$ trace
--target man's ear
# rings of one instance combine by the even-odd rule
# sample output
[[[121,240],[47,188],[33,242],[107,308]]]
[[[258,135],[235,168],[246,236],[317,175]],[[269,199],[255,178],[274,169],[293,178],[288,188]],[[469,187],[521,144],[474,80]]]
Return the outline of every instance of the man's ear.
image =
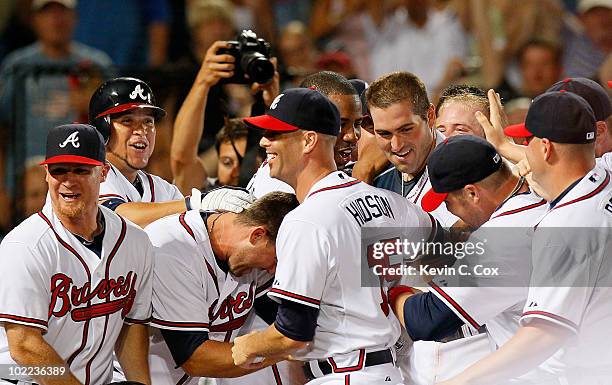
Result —
[[[110,170],[110,165],[108,162],[104,162],[101,172],[101,179],[100,181],[101,183],[105,181]]]
[[[313,151],[317,144],[320,139],[317,133],[313,131],[305,131],[303,135],[304,141],[304,153],[307,154]]]
[[[551,141],[550,140],[546,138],[542,138],[541,141],[540,146],[540,151],[542,152],[544,160],[548,161],[552,155],[553,150],[553,146]]]
[[[266,239],[267,231],[263,226],[258,226],[254,228],[250,231],[249,238],[249,242],[253,245],[255,245],[262,241]]]
[[[473,184],[469,184],[465,186],[464,185],[463,192],[464,198],[474,204],[478,204],[480,200],[480,193],[478,187],[475,187],[477,186]]]
[[[435,127],[435,123],[436,117],[435,109],[434,105],[430,103],[427,113],[427,123],[429,128],[432,129]]]

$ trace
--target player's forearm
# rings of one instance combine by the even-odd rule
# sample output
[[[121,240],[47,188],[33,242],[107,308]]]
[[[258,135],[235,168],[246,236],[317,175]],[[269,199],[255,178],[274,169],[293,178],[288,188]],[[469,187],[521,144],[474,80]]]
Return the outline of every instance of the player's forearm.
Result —
[[[267,328],[261,331],[249,334],[240,338],[244,339],[242,342],[245,349],[244,351],[251,357],[277,358],[282,357],[286,357],[298,350],[307,346],[308,342],[297,341],[284,336],[276,328],[274,323]]]
[[[198,144],[203,133],[204,129],[204,120],[205,108],[210,88],[207,84],[203,83],[198,75],[191,89],[180,108],[175,120],[171,148],[171,163],[174,174],[182,165],[192,163],[198,156]]]
[[[169,215],[180,213],[186,210],[185,201],[183,200],[176,200],[176,201],[148,203],[142,202],[130,202],[119,205],[115,210],[116,213],[128,219],[143,228],[154,221]]]
[[[5,323],[5,328],[8,341],[10,354],[14,361],[21,366],[48,367],[63,367],[65,370],[62,375],[46,377],[34,376],[34,380],[41,385],[82,385],[71,372],[65,362],[53,348],[43,338],[40,329],[19,325]]]
[[[189,375],[194,377],[231,378],[246,375],[278,362],[278,360],[266,360],[255,368],[249,369],[243,368],[235,365],[232,356],[232,343],[209,340],[207,340],[198,347],[187,361],[181,366]]]
[[[529,325],[520,327],[516,334],[505,344],[501,348],[477,362],[448,382],[450,384],[458,384],[483,385],[503,382],[509,379],[521,376],[534,369],[551,356],[564,344],[571,335],[571,331],[543,320],[533,320]],[[438,385],[446,385],[446,381]]]
[[[148,360],[149,336],[147,326],[143,325],[126,325],[123,326],[115,347],[115,351],[118,360],[124,372],[126,379],[130,381],[135,381],[147,384],[151,384]]]

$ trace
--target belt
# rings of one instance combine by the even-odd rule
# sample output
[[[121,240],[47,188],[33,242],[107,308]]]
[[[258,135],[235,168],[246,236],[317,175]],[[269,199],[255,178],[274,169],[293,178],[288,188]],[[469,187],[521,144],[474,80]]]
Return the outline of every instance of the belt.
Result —
[[[333,358],[329,358],[325,360],[307,361],[303,367],[304,373],[308,380],[312,380],[318,377],[313,372],[310,366],[312,364],[318,366],[323,375],[328,375],[332,373],[343,373],[357,371],[367,367],[389,363],[394,363],[393,355],[389,349],[366,353],[363,349],[359,351],[360,355],[358,364],[354,366],[339,368],[337,367]]]

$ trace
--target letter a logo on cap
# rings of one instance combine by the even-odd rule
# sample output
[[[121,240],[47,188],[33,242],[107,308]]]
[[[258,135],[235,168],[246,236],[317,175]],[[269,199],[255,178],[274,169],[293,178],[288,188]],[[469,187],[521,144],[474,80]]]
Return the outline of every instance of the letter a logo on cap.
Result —
[[[147,101],[151,104],[150,96],[149,94],[145,95],[144,93],[145,91],[141,86],[140,84],[137,84],[135,88],[129,95],[130,99],[136,99],[137,96],[141,98],[143,100]]]
[[[270,109],[275,110],[280,100],[284,95],[285,94],[279,94],[273,101],[270,107]]]
[[[80,146],[78,134],[78,130],[69,135],[65,141],[60,144],[59,145],[60,148],[65,148],[69,142],[70,143],[71,143],[74,148],[79,148]]]

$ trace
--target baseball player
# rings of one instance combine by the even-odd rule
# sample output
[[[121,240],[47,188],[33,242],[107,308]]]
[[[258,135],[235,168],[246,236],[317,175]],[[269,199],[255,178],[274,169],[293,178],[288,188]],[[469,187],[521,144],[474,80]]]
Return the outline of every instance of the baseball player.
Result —
[[[165,111],[157,106],[152,90],[144,81],[133,78],[116,78],[103,83],[90,98],[89,115],[90,123],[98,129],[104,138],[107,149],[107,161],[112,165],[107,180],[101,185],[100,198],[105,206],[114,210],[140,226],[144,226],[161,217],[191,209],[218,208],[239,211],[251,201],[247,193],[234,189],[223,189],[202,197],[200,191],[195,189],[190,197],[184,198],[177,187],[156,176],[142,171],[147,166],[155,145],[156,121],[165,115]],[[222,207],[214,206],[221,202],[226,202]]]
[[[446,138],[435,127],[435,108],[429,101],[425,87],[419,78],[409,72],[395,72],[383,76],[374,81],[366,91],[366,98],[371,117],[374,124],[374,132],[379,146],[385,154],[391,165],[374,179],[374,186],[390,190],[400,194],[419,206],[424,193],[432,187],[426,169],[428,157],[436,146]],[[444,227],[450,227],[459,219],[450,213],[444,204],[431,213]]]
[[[485,139],[468,134],[449,138],[435,148],[428,162],[428,172],[433,187],[425,195],[421,203],[425,211],[434,211],[444,200],[449,210],[475,230],[465,244],[476,245],[486,239],[486,250],[481,256],[477,254],[458,260],[455,269],[464,264],[472,272],[479,272],[473,268],[477,266],[501,268],[500,276],[447,277],[456,281],[446,287],[440,283],[441,276],[429,284],[433,290],[425,292],[400,287],[392,289],[389,300],[412,340],[448,340],[452,332],[465,323],[478,331],[485,325],[492,347],[502,346],[517,329],[523,305],[526,299],[528,282],[522,283],[518,277],[529,277],[531,262],[531,232],[527,230],[530,223],[535,224],[546,209],[546,201],[531,191],[525,179],[513,175],[508,165]],[[445,343],[438,357],[439,365],[436,371],[431,370],[411,371],[420,377],[417,382],[433,382],[453,376],[487,354],[488,350],[458,349],[467,339],[454,340]],[[434,372],[436,378],[425,378]],[[507,276],[510,281],[504,281]]]
[[[547,211],[535,226],[532,251],[533,265],[530,288],[520,321],[521,326],[508,342],[498,350],[443,384],[484,384],[497,383],[519,376],[537,366],[550,371],[562,384],[608,384],[612,362],[609,353],[609,338],[612,334],[609,306],[612,300],[610,248],[612,244],[612,188],[610,172],[594,164],[595,116],[586,100],[570,92],[550,92],[535,98],[528,112],[525,125],[534,138],[528,145],[527,158],[532,168],[533,178],[540,186],[548,203]]]
[[[286,363],[262,371],[248,375],[252,371],[235,366],[231,356],[231,342],[237,335],[253,329],[254,312],[271,323],[276,315],[275,311],[267,311],[271,301],[265,296],[271,286],[276,263],[274,244],[278,228],[284,216],[298,205],[293,194],[274,192],[259,199],[246,210],[238,214],[228,213],[191,211],[163,218],[145,228],[155,247],[154,293],[153,300],[154,314],[152,324],[161,331],[172,357],[162,365],[169,368],[169,378],[156,384],[177,384],[196,383],[199,376],[226,378],[247,375],[243,378],[228,380],[217,379],[217,384],[282,384],[289,384]],[[273,360],[265,363],[258,368],[274,364]]]
[[[400,384],[401,376],[394,364],[393,344],[397,341],[400,331],[399,324],[389,309],[385,287],[363,287],[359,276],[362,227],[404,226],[413,228],[410,237],[428,239],[435,221],[399,195],[367,185],[336,170],[333,151],[340,125],[340,116],[335,105],[321,93],[312,89],[296,88],[282,92],[267,115],[244,119],[247,125],[265,131],[260,144],[267,152],[271,176],[287,183],[296,191],[300,206],[287,215],[280,228],[277,241],[278,264],[273,285],[269,295],[280,302],[275,323],[263,331],[236,338],[232,351],[235,364],[249,367],[260,360],[291,354],[294,359],[303,360],[312,384]]]
[[[556,83],[547,90],[547,92],[556,91],[571,92],[580,96],[585,99],[593,110],[596,120],[596,132],[595,153],[596,157],[605,157],[612,149],[612,126],[609,120],[612,115],[612,103],[605,89],[597,83],[589,79],[577,77],[565,79]],[[491,124],[487,124],[486,118],[477,112],[476,117],[485,130],[487,139],[493,144],[504,157],[516,163],[520,162],[525,157],[525,146],[516,145],[507,141],[502,134],[514,138],[527,138],[531,137],[530,133],[525,127],[524,123],[503,128],[503,122],[493,119],[493,114],[501,111],[501,102],[499,97],[493,90],[489,90],[488,95],[491,107],[496,109],[492,114]]]
[[[155,121],[165,115],[165,111],[156,105],[155,97],[149,86],[141,80],[133,78],[116,78],[106,82],[99,87],[90,99],[89,118],[104,138],[107,150],[107,158],[110,168],[106,181],[100,185],[100,199],[103,205],[141,226],[164,216],[189,210],[195,210],[207,208],[240,211],[252,201],[247,193],[240,189],[227,188],[216,190],[202,197],[199,190],[195,189],[190,197],[184,198],[177,187],[156,176],[142,171],[147,165],[155,144]],[[156,357],[162,336],[152,335],[151,359],[165,361],[164,357]],[[153,378],[167,376],[165,368],[155,365],[151,364]],[[124,379],[119,371],[114,380]]]
[[[40,212],[31,216],[10,232],[0,245],[0,263],[2,270],[0,290],[0,363],[3,369],[0,384],[28,384],[34,382],[47,385],[106,384],[112,378],[112,356],[114,351],[129,380],[150,384],[149,370],[147,361],[148,337],[146,325],[151,316],[152,246],[145,232],[108,209],[97,204],[100,184],[108,174],[103,139],[93,126],[76,124],[50,128],[47,139],[45,166],[50,200]],[[17,370],[7,373],[5,369],[17,365],[25,369],[31,365],[36,371]],[[45,369],[51,376],[39,376]]]
[[[355,149],[362,120],[361,103],[358,93],[351,83],[341,75],[330,71],[322,71],[306,77],[299,86],[305,88],[314,88],[329,98],[339,110],[341,118],[341,125],[337,140],[334,147],[334,157],[337,168],[344,169],[351,160],[351,155]],[[293,192],[292,188],[287,183],[271,177],[268,160],[265,160],[248,184],[247,189],[256,197],[260,197],[271,191]],[[279,99],[276,99],[272,102],[273,106]]]

